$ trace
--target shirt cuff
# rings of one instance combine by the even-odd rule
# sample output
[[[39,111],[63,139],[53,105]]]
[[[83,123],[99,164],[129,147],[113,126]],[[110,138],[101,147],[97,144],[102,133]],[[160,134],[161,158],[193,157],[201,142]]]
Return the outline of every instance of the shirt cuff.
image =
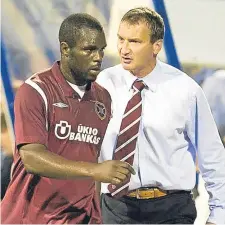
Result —
[[[213,208],[210,213],[209,217],[207,221],[208,222],[216,224],[225,224],[225,208],[223,209],[219,207],[215,207],[217,208]]]

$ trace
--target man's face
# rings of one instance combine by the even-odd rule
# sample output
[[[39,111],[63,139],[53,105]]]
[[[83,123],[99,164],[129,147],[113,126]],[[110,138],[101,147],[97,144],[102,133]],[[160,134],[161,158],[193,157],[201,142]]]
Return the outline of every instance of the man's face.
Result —
[[[161,49],[159,41],[153,44],[150,41],[150,31],[145,22],[141,22],[137,24],[131,25],[125,21],[120,24],[118,32],[118,41],[117,45],[121,63],[124,69],[132,72],[135,76],[142,77],[148,74],[152,69],[152,63],[158,53]]]
[[[106,46],[106,41],[104,32],[102,32],[92,29],[88,29],[86,28],[82,34],[79,40],[77,40],[75,47],[71,48],[69,54],[68,61],[69,67],[73,75],[75,80],[79,83],[83,83],[88,80],[92,81],[96,80],[98,74],[99,74],[103,57],[104,55],[104,50]]]

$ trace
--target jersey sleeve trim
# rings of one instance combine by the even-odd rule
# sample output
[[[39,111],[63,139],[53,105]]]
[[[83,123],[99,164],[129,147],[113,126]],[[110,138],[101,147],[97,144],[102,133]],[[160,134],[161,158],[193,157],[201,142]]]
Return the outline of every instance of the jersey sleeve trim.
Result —
[[[36,83],[29,79],[28,79],[24,82],[34,88],[41,96],[42,97],[45,104],[46,114],[45,118],[46,122],[46,129],[48,132],[48,103],[47,98],[44,92]]]

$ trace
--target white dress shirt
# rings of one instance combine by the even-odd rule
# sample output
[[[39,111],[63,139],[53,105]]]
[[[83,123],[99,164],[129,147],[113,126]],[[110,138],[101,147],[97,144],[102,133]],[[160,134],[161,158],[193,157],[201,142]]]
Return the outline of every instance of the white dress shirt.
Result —
[[[142,79],[147,86],[142,92],[142,116],[139,134],[136,147],[133,166],[137,175],[132,175],[129,188],[131,190],[136,189],[140,187],[155,186],[165,190],[192,190],[195,184],[195,174],[196,170],[195,163],[196,152],[197,152],[199,166],[202,176],[206,183],[206,188],[210,195],[209,203],[211,212],[209,221],[216,223],[225,223],[225,150],[220,139],[217,128],[214,121],[208,104],[202,90],[194,80],[184,73],[177,69],[158,60],[156,66],[152,72]],[[132,95],[132,85],[136,78],[129,72],[123,69],[122,65],[116,65],[116,66],[103,70],[97,78],[97,82],[108,90],[112,98],[113,108],[113,116],[109,124],[102,146],[100,161],[108,160],[112,159],[113,154],[122,119],[127,103]],[[108,193],[107,184],[102,184],[102,193]]]

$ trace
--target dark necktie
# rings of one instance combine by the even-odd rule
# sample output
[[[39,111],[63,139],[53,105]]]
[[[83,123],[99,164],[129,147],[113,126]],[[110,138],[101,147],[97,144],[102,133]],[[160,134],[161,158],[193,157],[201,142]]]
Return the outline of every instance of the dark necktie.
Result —
[[[145,86],[142,81],[135,80],[132,87],[133,87],[134,91],[132,98],[129,101],[126,108],[123,116],[121,125],[117,140],[116,148],[114,152],[114,156],[113,159],[127,162],[131,165],[133,165],[134,156],[136,147],[137,137],[138,139],[139,128],[142,110],[142,105],[141,92]],[[110,191],[111,195],[117,198],[127,194],[129,186],[130,177],[119,185],[115,185],[109,184],[107,189]]]

